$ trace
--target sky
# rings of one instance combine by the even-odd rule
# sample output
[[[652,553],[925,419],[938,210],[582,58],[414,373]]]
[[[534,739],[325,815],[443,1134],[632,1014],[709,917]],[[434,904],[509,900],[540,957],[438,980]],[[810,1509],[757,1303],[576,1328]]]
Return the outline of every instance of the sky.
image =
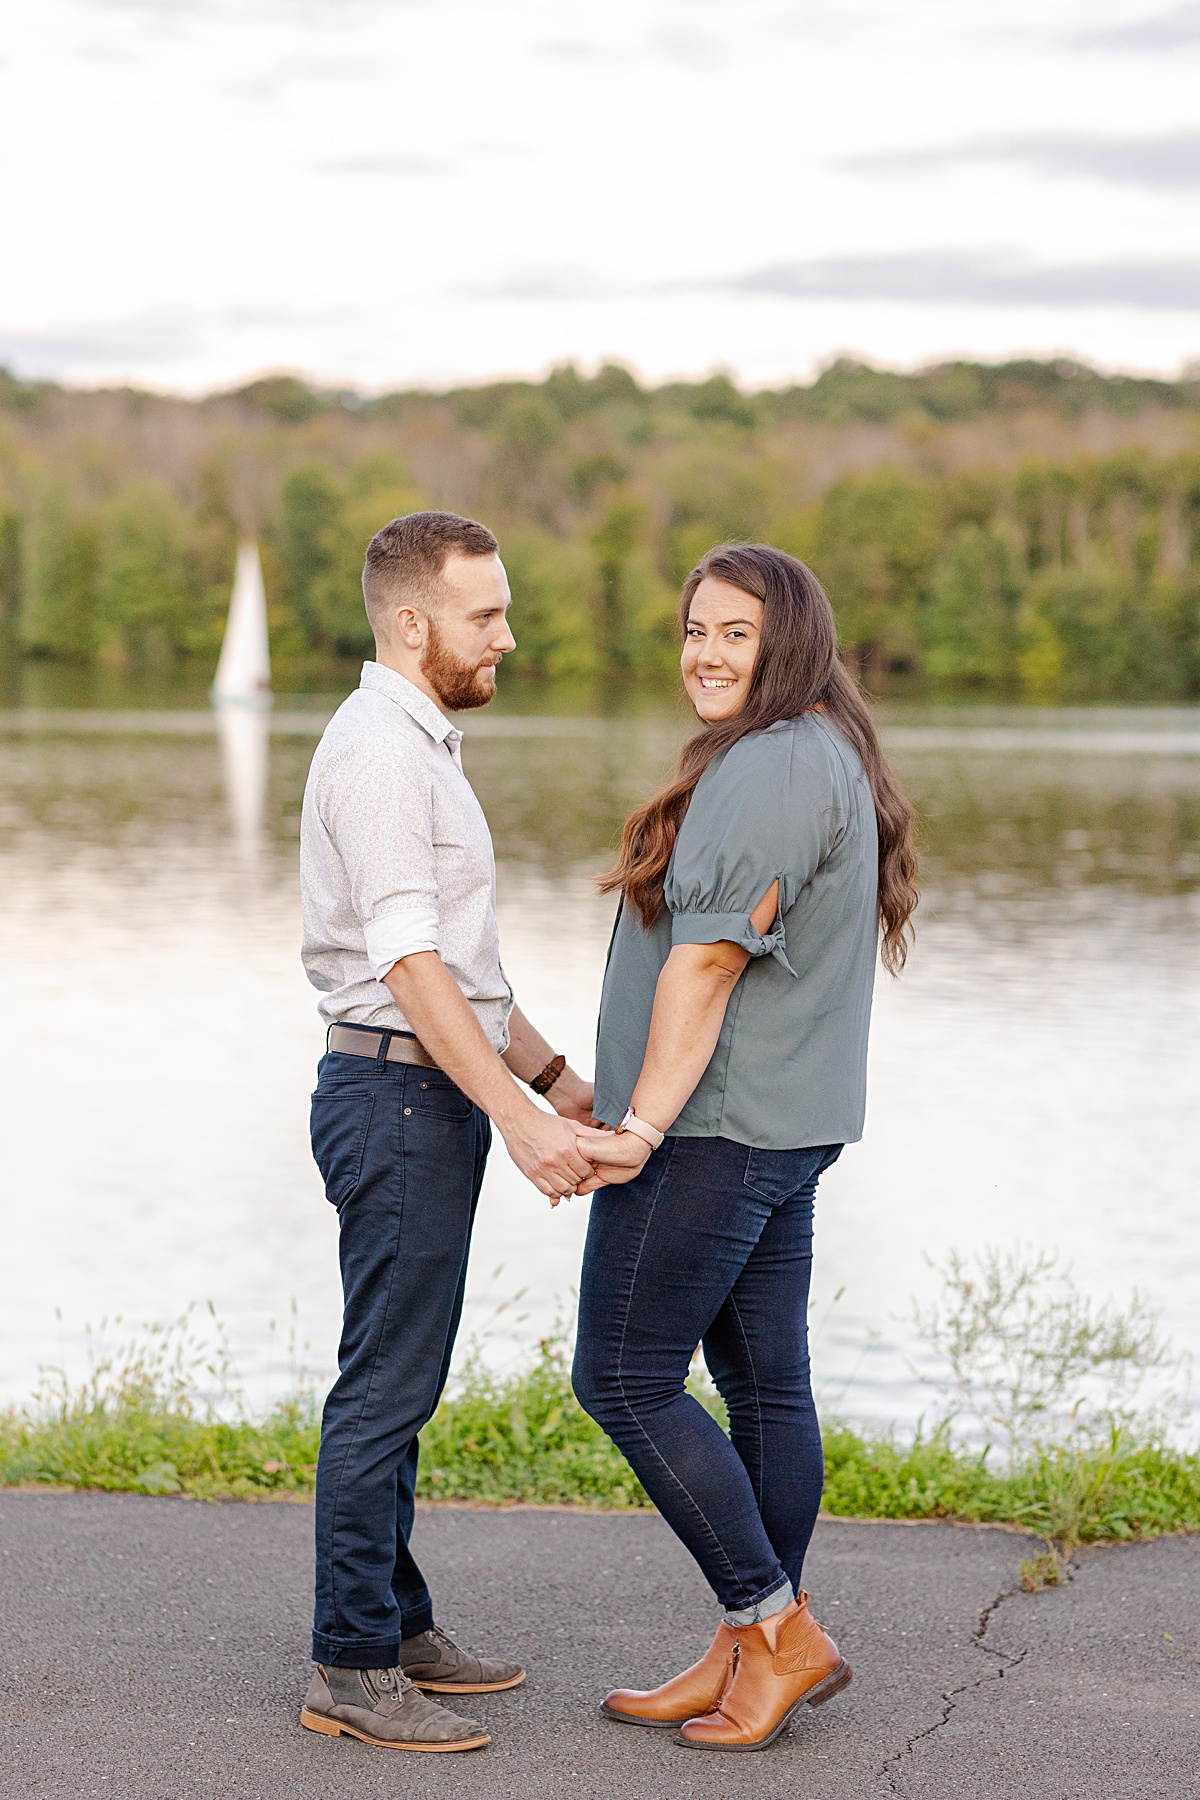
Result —
[[[542,372],[560,361],[622,360],[650,380],[724,369],[749,388],[809,377],[838,353],[902,368],[953,356],[1072,355],[1105,367],[1174,374],[1200,354],[1200,3],[1128,0],[440,0],[11,0],[0,53],[0,360],[22,376],[198,392],[281,368],[367,392]]]

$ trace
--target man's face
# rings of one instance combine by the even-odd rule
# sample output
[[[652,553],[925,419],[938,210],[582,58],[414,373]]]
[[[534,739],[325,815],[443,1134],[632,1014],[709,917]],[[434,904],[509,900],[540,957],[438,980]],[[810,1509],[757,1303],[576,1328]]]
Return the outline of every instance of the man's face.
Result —
[[[484,706],[496,695],[495,669],[504,654],[516,646],[506,618],[510,595],[505,569],[498,556],[468,556],[455,553],[446,559],[439,582],[439,604],[427,618],[428,636],[420,668],[447,710],[464,710]]]

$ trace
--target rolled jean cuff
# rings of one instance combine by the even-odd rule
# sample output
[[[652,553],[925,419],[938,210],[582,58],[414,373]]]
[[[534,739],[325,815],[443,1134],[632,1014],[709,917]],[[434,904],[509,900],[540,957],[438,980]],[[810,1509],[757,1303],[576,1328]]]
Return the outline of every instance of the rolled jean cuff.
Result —
[[[733,1627],[750,1626],[784,1611],[793,1601],[794,1595],[790,1582],[786,1581],[775,1590],[751,1606],[740,1609],[724,1609],[724,1622]]]
[[[383,1669],[396,1667],[400,1661],[400,1639],[377,1640],[355,1643],[345,1643],[319,1632],[314,1632],[312,1642],[312,1660],[327,1667],[340,1667],[364,1669]]]

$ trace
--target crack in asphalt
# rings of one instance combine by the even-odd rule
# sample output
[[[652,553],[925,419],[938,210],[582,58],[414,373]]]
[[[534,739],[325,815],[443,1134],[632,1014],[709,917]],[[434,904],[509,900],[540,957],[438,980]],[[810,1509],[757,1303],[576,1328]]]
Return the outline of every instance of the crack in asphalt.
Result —
[[[966,1682],[942,1693],[942,1714],[930,1724],[913,1734],[900,1749],[885,1761],[878,1773],[893,1794],[902,1796],[903,1790],[898,1784],[904,1759],[912,1755],[917,1745],[944,1727],[955,1711],[961,1696],[976,1690],[990,1681],[1003,1678],[1004,1674],[1020,1666],[1028,1653],[1028,1648],[1010,1654],[987,1644],[984,1640],[993,1617],[1003,1604],[1023,1592],[1019,1583],[999,1594],[982,1608],[976,1628],[972,1635],[971,1646],[985,1656],[995,1658],[998,1666],[994,1665],[976,1679]],[[1072,1570],[1066,1564],[1067,1580],[1072,1579]]]

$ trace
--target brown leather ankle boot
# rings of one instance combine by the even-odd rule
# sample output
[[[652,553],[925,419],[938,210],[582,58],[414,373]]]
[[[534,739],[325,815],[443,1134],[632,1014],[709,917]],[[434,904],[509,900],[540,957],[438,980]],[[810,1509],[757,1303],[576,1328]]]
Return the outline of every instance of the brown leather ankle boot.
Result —
[[[713,1750],[746,1751],[763,1749],[780,1736],[802,1705],[820,1705],[850,1683],[852,1671],[831,1638],[810,1615],[807,1594],[801,1592],[795,1602],[780,1615],[774,1651],[761,1624],[736,1628],[737,1650],[733,1676],[716,1709],[688,1721],[679,1732],[676,1741],[694,1747]]]
[[[719,1704],[731,1678],[737,1634],[734,1628],[722,1622],[705,1657],[677,1677],[652,1691],[616,1690],[608,1695],[600,1708],[606,1717],[637,1725],[675,1728],[714,1709]]]

